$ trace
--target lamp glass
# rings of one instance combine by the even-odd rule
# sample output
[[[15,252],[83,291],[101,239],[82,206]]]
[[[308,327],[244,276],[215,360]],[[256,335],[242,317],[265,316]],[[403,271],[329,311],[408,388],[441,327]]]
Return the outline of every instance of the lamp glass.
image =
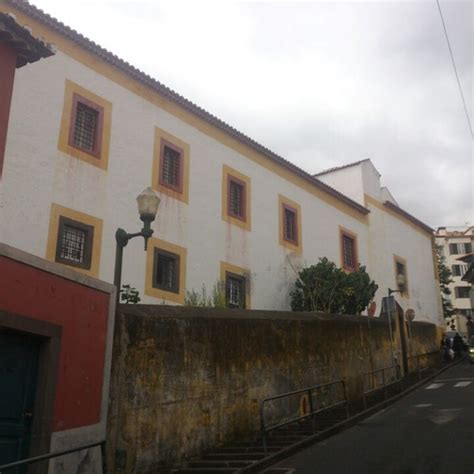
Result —
[[[147,187],[137,198],[138,210],[141,220],[145,219],[154,220],[156,216],[160,202],[160,199],[153,189],[151,187]]]

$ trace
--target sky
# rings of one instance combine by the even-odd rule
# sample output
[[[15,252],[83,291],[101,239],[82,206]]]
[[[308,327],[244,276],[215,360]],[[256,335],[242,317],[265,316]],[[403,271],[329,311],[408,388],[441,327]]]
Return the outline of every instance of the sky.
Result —
[[[388,187],[401,207],[432,227],[474,225],[474,145],[450,57],[436,0],[316,1],[286,2],[281,1],[239,2],[228,0],[214,1],[154,0],[31,0],[34,4],[262,144],[310,173],[370,157],[382,176],[382,184]],[[473,127],[474,0],[439,0],[442,10],[470,119]]]

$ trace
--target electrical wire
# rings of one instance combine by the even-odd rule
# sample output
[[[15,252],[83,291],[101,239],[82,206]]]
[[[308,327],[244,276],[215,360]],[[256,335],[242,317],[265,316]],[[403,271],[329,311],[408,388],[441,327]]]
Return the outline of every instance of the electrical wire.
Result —
[[[457,69],[449,39],[447,30],[439,1],[440,0],[436,0],[437,5],[441,19],[450,55],[457,82],[467,121],[470,133],[472,138],[474,138],[474,134],[469,115],[465,100],[462,89]]]

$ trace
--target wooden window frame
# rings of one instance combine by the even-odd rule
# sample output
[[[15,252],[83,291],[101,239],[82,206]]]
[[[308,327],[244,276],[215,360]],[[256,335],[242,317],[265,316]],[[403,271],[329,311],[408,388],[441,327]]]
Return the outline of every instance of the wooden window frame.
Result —
[[[454,295],[456,299],[468,299],[470,298],[470,294],[471,288],[468,286],[455,286],[455,288]],[[458,296],[459,290],[466,291],[468,291],[467,292],[466,296]]]
[[[226,271],[225,274],[225,295],[226,307],[230,309],[246,309],[247,279],[245,275],[237,274],[232,272]],[[237,280],[241,286],[242,301],[240,306],[230,306],[229,295],[229,285],[230,287],[229,281],[230,279]]]
[[[68,208],[52,202],[51,207],[49,229],[46,250],[46,260],[60,263],[78,272],[97,278],[99,277],[101,250],[103,222],[102,219]],[[89,226],[93,228],[90,265],[87,268],[81,265],[78,265],[68,260],[63,261],[62,259],[57,260],[57,256],[60,233],[60,222],[67,222],[66,219],[76,226],[80,224],[84,226]]]
[[[186,284],[186,270],[187,252],[186,248],[182,247],[160,239],[153,237],[149,239],[147,251],[146,263],[145,286],[144,294],[156,298],[162,301],[167,301],[179,304],[184,304]],[[178,274],[177,278],[179,287],[177,293],[168,289],[156,287],[156,282],[155,249],[159,249],[160,252],[164,254],[166,253],[179,256]]]
[[[58,144],[58,149],[65,154],[86,162],[107,171],[110,145],[112,107],[112,103],[67,79],[65,83],[64,102],[62,114]],[[74,126],[77,114],[77,105],[79,102],[99,112],[94,149],[91,151],[78,146],[74,142]]]
[[[279,244],[285,247],[299,255],[302,253],[302,225],[301,206],[295,202],[281,195],[278,195],[279,231]],[[285,211],[288,210],[295,214],[295,231],[296,239],[292,240],[288,239],[285,232]]]
[[[184,150],[170,141],[165,139],[166,138],[161,137],[160,144],[160,159],[159,180],[159,184],[176,192],[182,195],[183,189],[183,162]],[[165,147],[166,147],[178,153],[179,154],[178,163],[178,185],[173,185],[169,183],[163,179],[164,161],[164,157]]]
[[[405,287],[404,291],[400,293],[401,298],[402,297],[409,297],[409,287],[408,268],[406,259],[397,255],[393,255],[394,267],[394,277],[395,281],[394,288],[398,290],[397,277],[398,276],[397,271],[397,264],[401,264],[404,266],[405,272]]]
[[[224,290],[224,295],[227,306],[227,275],[233,276],[237,278],[241,278],[245,282],[244,287],[244,307],[240,309],[251,309],[251,290],[250,271],[247,269],[225,262],[221,261],[220,264],[220,281],[223,286]]]
[[[358,239],[356,234],[342,227],[339,227],[340,252],[341,268],[347,272],[351,272],[356,270],[359,264],[358,245]],[[353,251],[353,255],[354,265],[350,266],[346,265],[345,259],[344,244],[344,238],[352,239]]]
[[[227,212],[228,216],[237,219],[241,220],[242,222],[246,222],[246,185],[245,181],[241,180],[230,174],[228,174],[227,177],[228,181],[227,186]],[[231,189],[232,185],[236,185],[242,187],[242,195],[241,204],[242,214],[240,215],[233,212],[231,208]]]
[[[68,142],[69,146],[73,147],[98,159],[101,159],[102,136],[104,117],[104,108],[90,100],[76,93],[73,94],[72,111],[72,116],[69,125],[69,138]],[[94,139],[94,148],[91,150],[78,146],[74,141],[74,136],[78,105],[80,103],[94,110],[98,113],[98,116]]]
[[[283,204],[283,231],[282,229],[283,235],[283,239],[288,242],[292,244],[297,246],[299,245],[298,224],[298,210],[284,203]],[[286,213],[289,212],[294,215],[292,230],[293,235],[294,234],[295,238],[288,237],[287,232],[286,234],[287,229],[286,222]]]
[[[251,181],[249,177],[226,165],[223,165],[222,178],[222,219],[227,222],[247,231],[251,231],[251,208],[250,204],[251,198]],[[233,182],[243,187],[242,207],[243,215],[239,216],[232,213],[230,206],[230,189],[232,181]]]
[[[66,265],[90,270],[91,266],[93,249],[94,227],[79,221],[71,219],[62,215],[59,217],[58,230],[58,234],[56,244],[56,252],[55,261]],[[62,248],[61,245],[63,233],[66,226],[75,227],[87,233],[86,234],[84,253],[84,262],[75,262],[61,257],[61,252]]]
[[[153,275],[152,286],[163,291],[179,294],[180,286],[180,255],[175,253],[164,250],[158,247],[155,247],[154,250]],[[170,287],[159,284],[157,280],[158,268],[158,259],[160,255],[170,258],[174,259],[177,264],[177,272],[175,280],[171,288]]]

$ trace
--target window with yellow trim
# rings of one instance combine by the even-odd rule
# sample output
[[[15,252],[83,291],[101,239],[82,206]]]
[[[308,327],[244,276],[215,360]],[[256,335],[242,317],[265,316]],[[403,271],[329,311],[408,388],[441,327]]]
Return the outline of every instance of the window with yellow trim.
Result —
[[[51,207],[50,225],[46,255],[47,259],[53,261],[72,267],[83,273],[97,277],[99,272],[102,229],[103,224],[102,220],[93,216],[71,209],[53,203]]]
[[[340,243],[341,265],[343,269],[349,272],[356,270],[359,262],[358,261],[357,236],[353,233],[341,227],[340,228]]]
[[[246,230],[251,230],[250,182],[250,178],[236,170],[224,164],[222,179],[222,219]]]
[[[190,149],[189,145],[177,137],[159,128],[155,128],[155,135],[153,165],[152,176],[152,188],[156,190],[183,202],[188,204],[189,194],[189,165]]]
[[[110,141],[111,119],[112,106],[110,102],[78,85],[66,79],[64,102],[58,147],[60,151],[103,169],[107,169]]]
[[[299,204],[279,194],[278,207],[279,205],[279,241],[281,245],[299,254],[302,252],[302,237],[301,230],[302,232],[301,217],[301,208]]]
[[[151,238],[148,243],[147,256],[147,263],[145,283],[145,294],[161,299],[181,304],[184,303],[186,279],[186,261],[187,253],[186,249],[166,241],[155,238]]]

